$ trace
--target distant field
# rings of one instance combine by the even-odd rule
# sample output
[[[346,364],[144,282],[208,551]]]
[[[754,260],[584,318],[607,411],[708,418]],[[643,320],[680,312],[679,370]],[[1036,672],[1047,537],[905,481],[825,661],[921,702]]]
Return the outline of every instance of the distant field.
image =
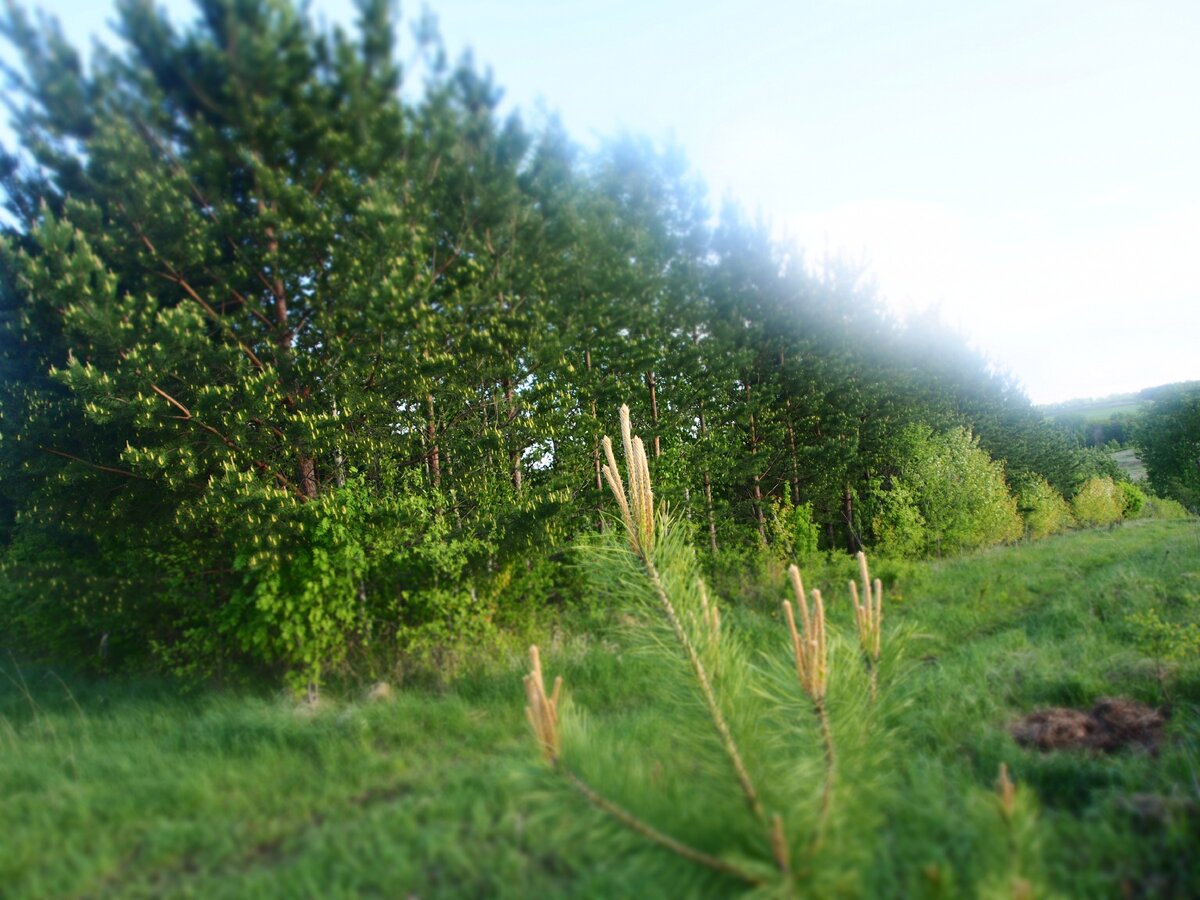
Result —
[[[1146,470],[1144,465],[1137,455],[1137,451],[1133,449],[1127,449],[1112,453],[1113,458],[1130,479],[1132,481],[1144,481],[1146,477]]]
[[[0,658],[0,888],[6,898],[79,897],[728,897],[739,889],[629,835],[544,773],[523,718],[522,661],[514,655],[443,687],[402,689],[392,701],[366,703],[351,689],[309,713],[270,690],[182,693],[168,684],[61,678],[51,670]],[[1131,617],[1155,611],[1163,622],[1195,622],[1200,610],[1200,523],[1193,519],[1080,532],[942,562],[877,566],[888,587],[887,642],[899,652],[882,681],[888,704],[877,745],[889,754],[867,819],[848,818],[850,839],[831,839],[811,865],[825,865],[836,897],[1200,896],[1200,659],[1156,660]],[[591,725],[641,761],[680,758],[679,736],[664,727],[674,705],[639,656],[627,652],[617,623],[598,621],[588,634],[577,628],[545,641],[547,673],[564,675],[569,694]],[[1113,695],[1172,709],[1157,756],[1143,749],[1038,751],[1017,745],[1009,730],[1016,719],[1047,705],[1085,709]],[[747,582],[726,604],[728,624],[757,652],[779,648],[783,639],[776,606],[783,586],[767,578]],[[631,769],[620,801],[653,820],[662,793],[686,803],[693,774],[657,765]],[[1008,829],[994,786],[1001,761],[1013,772],[1019,829]],[[811,583],[840,598],[851,566],[840,563],[813,573]],[[831,628],[853,630],[842,602],[831,605]],[[720,835],[722,822],[699,822],[695,841]],[[834,654],[832,666],[856,665],[857,656]],[[857,789],[847,775],[835,802]]]
[[[1083,416],[1088,423],[1106,422],[1113,416],[1119,414],[1134,414],[1145,408],[1145,401],[1115,401],[1111,403],[1098,404],[1079,408],[1070,412]]]
[[[1072,401],[1042,408],[1050,418],[1081,417],[1088,423],[1097,423],[1106,422],[1113,416],[1119,414],[1134,414],[1140,411],[1147,405],[1147,401],[1139,399],[1135,396],[1124,396],[1097,400],[1088,400]]]

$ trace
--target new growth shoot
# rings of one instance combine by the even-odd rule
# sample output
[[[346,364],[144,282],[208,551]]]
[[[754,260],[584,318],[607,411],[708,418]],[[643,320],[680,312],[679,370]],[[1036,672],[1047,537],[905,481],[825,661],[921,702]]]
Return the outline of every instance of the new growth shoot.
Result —
[[[748,743],[761,736],[751,731],[735,736],[726,712],[735,709],[757,673],[739,652],[737,636],[723,631],[719,606],[697,573],[693,548],[678,540],[667,512],[656,510],[648,458],[643,441],[632,433],[628,408],[622,405],[619,415],[625,472],[618,465],[610,438],[604,436],[602,476],[612,493],[625,528],[626,543],[615,548],[620,555],[628,552],[639,583],[647,585],[671,637],[655,642],[673,665],[686,666],[689,685],[703,703],[703,727],[711,727],[728,768],[717,788],[746,807],[760,862],[750,863],[743,842],[732,859],[711,855],[662,831],[606,797],[572,769],[565,757],[559,721],[561,678],[548,695],[537,648],[531,648],[531,670],[524,680],[528,703],[526,714],[541,753],[548,765],[591,804],[637,834],[683,858],[754,885],[777,884],[791,896],[821,848],[830,816],[837,761],[826,701],[829,666],[826,609],[820,591],[806,592],[798,567],[788,569],[793,597],[783,603],[797,678],[819,726],[825,764],[821,798],[804,868],[794,870],[783,809],[773,808],[776,784],[756,769],[754,778],[738,741]],[[858,555],[864,591],[851,587],[860,644],[872,670],[872,696],[875,691],[874,671],[881,649],[882,595],[880,582],[871,584],[863,555]],[[767,796],[759,792],[758,783],[769,789]]]
[[[865,554],[861,550],[856,554],[863,588],[861,598],[857,586],[853,580],[848,583],[853,604],[860,646],[865,656],[870,673],[870,687],[872,700],[877,696],[877,678],[878,666],[881,654],[881,629],[883,614],[882,581],[876,578],[872,584]]]
[[[826,626],[823,600],[819,590],[812,590],[813,609],[811,615],[800,572],[797,566],[791,565],[787,571],[801,618],[801,629],[797,628],[792,602],[783,600],[783,607],[792,642],[797,676],[804,691],[818,708],[823,708],[828,672]]]
[[[641,437],[632,436],[629,409],[623,404],[620,410],[620,426],[629,479],[629,494],[628,498],[613,452],[611,441],[607,435],[603,437],[602,444],[607,462],[603,467],[603,474],[620,508],[633,551],[643,558],[648,558],[654,548],[654,497],[650,477],[648,461]]]
[[[539,651],[536,645],[530,646],[531,670],[523,679],[529,704],[526,708],[526,715],[539,745],[547,762],[552,765],[556,763],[561,751],[558,705],[563,681],[561,676],[556,677],[552,694],[546,695]]]

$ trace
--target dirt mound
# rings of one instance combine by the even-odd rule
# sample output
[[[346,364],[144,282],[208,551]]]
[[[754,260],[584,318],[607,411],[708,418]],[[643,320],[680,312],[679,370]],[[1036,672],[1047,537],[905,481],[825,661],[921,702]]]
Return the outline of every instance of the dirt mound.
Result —
[[[1167,716],[1161,711],[1129,699],[1119,698],[1101,698],[1089,712],[1063,707],[1052,707],[1034,711],[1011,725],[1009,730],[1018,743],[1045,751],[1063,749],[1084,749],[1112,752],[1131,747],[1157,753]]]

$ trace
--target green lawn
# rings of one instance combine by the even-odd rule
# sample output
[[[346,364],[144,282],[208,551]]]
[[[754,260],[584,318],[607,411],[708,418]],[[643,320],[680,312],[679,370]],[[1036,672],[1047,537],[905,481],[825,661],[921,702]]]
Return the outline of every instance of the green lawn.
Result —
[[[8,658],[0,667],[0,888],[5,897],[195,896],[220,897],[725,896],[737,883],[706,880],[666,852],[645,848],[544,774],[526,732],[519,658],[493,660],[441,690],[408,688],[387,703],[332,696],[314,713],[273,692],[181,692],[168,684],[70,678]],[[1200,896],[1200,659],[1154,661],[1128,617],[1153,608],[1166,623],[1200,622],[1200,522],[1136,522],[940,562],[875,566],[889,584],[888,635],[902,652],[885,673],[886,716],[878,740],[892,751],[858,854],[831,849],[829,858],[850,860],[835,893],[847,896],[1012,896],[1012,879],[1027,880],[1039,896]],[[674,740],[655,724],[671,719],[669,705],[640,659],[626,652],[617,627],[543,640],[547,671],[564,675],[575,705],[587,711],[591,727],[632,743],[631,764]],[[1018,747],[1005,728],[1015,717],[1043,705],[1086,706],[1115,694],[1172,708],[1166,743],[1157,758],[1140,751],[1043,753]],[[729,624],[756,645],[774,648],[783,637],[774,611],[777,594],[768,577],[748,585],[742,605],[726,594]],[[1000,762],[1008,764],[1018,785],[1020,815],[1006,831],[991,791]],[[840,582],[850,567],[837,564],[809,579]],[[650,812],[654,802],[632,795],[620,799]],[[830,605],[833,622],[848,628],[844,609]]]

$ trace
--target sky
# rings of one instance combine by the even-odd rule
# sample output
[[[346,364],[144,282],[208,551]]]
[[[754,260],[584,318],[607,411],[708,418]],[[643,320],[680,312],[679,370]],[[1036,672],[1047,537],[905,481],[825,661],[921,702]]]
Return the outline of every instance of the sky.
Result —
[[[553,111],[585,147],[625,130],[679,145],[708,187],[713,209],[728,195],[801,246],[811,266],[831,256],[860,263],[889,307],[901,318],[932,308],[998,367],[1013,374],[1036,404],[1107,395],[1200,376],[1200,1],[942,0],[790,0],[607,0],[445,0],[430,5],[453,58],[469,47],[505,91],[505,109],[519,109],[533,125]],[[94,0],[45,0],[37,7],[58,16],[77,46],[109,33],[112,5]],[[349,0],[310,0],[314,15],[333,23],[354,20]],[[164,3],[178,24],[193,17],[186,0]]]

